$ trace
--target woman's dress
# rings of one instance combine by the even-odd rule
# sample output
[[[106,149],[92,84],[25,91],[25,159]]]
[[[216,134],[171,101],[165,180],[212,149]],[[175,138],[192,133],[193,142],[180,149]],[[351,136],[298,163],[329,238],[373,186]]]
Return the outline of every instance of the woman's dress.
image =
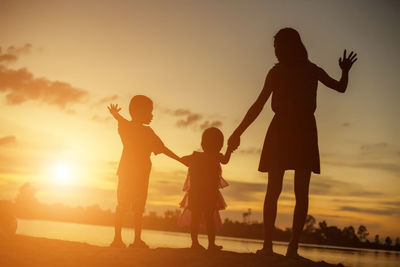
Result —
[[[320,173],[320,164],[318,144],[317,128],[314,113],[316,109],[316,97],[318,81],[317,75],[318,67],[312,63],[308,63],[301,68],[290,68],[279,63],[270,70],[268,75],[271,79],[270,83],[272,87],[272,97],[271,106],[275,114],[268,129],[265,139],[261,155],[259,166],[259,171],[264,172],[269,172],[273,170],[308,170],[316,173]]]

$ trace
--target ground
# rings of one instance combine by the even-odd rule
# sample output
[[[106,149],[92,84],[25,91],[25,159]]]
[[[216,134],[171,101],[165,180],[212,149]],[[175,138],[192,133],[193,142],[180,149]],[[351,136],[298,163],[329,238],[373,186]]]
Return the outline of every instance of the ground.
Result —
[[[306,259],[302,260],[295,260],[287,258],[283,256],[267,257],[259,256],[252,253],[239,253],[227,251],[215,252],[212,253],[208,252],[194,251],[187,248],[178,249],[174,248],[138,249],[119,249],[95,246],[84,243],[66,241],[16,235],[14,238],[2,241],[0,245],[0,266],[9,267],[22,267],[26,266],[39,267],[49,266],[54,267],[62,266],[64,267],[71,266],[75,267],[84,266],[113,266],[117,267],[121,266],[140,266],[151,267],[155,266],[170,267],[201,267],[220,267],[224,266],[235,267],[243,267],[247,266],[252,267],[300,267],[307,266],[324,267],[343,266],[341,265],[334,265],[323,262],[314,262]]]

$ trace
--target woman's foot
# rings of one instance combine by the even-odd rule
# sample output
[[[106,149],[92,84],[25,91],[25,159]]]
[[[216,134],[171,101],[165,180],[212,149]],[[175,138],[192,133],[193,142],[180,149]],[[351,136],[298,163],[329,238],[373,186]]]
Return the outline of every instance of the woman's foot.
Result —
[[[150,247],[142,240],[135,240],[134,243],[130,244],[129,247],[130,248],[142,248],[147,249]]]
[[[205,250],[205,248],[201,245],[198,243],[192,243],[191,248],[191,249],[198,250]]]
[[[222,250],[223,246],[218,245],[214,244],[208,246],[208,251],[218,251]]]
[[[110,247],[115,248],[126,248],[126,245],[121,241],[123,240],[118,239],[114,239],[112,243],[111,242]]]
[[[289,243],[286,254],[287,257],[294,258],[302,258],[298,253],[298,245],[294,245]]]
[[[262,256],[273,256],[274,254],[272,247],[272,245],[268,246],[263,245],[265,246],[261,249],[256,251],[256,254]]]

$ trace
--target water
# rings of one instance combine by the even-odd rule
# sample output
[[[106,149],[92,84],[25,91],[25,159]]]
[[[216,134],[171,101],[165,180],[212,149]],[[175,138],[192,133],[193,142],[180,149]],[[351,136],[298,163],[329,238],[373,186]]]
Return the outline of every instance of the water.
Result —
[[[19,219],[17,233],[25,235],[82,242],[100,246],[108,246],[112,241],[114,232],[113,227],[48,221],[32,220],[25,220]],[[298,252],[305,257],[315,261],[324,261],[330,263],[341,263],[346,266],[363,267],[391,267],[400,266],[400,253],[373,250],[359,249],[347,249],[325,246],[305,245],[301,245]],[[142,237],[148,243],[151,248],[161,247],[182,248],[190,246],[190,237],[188,233],[179,233],[149,230],[143,230]],[[217,243],[223,245],[224,249],[237,252],[253,253],[262,246],[262,241],[227,237],[217,237]],[[122,233],[124,242],[128,244],[133,242],[133,229],[123,229]],[[274,251],[281,254],[286,252],[287,242],[274,242]],[[199,240],[205,247],[207,244],[207,236],[200,235]]]

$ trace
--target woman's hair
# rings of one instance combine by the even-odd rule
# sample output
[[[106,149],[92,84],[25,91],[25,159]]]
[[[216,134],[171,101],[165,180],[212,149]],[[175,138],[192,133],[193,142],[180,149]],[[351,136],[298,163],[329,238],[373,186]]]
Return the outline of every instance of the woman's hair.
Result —
[[[308,54],[306,49],[304,45],[301,40],[299,33],[295,29],[291,28],[283,28],[274,36],[274,40],[275,54],[279,62],[280,63],[285,65],[294,66],[302,65],[308,62]]]
[[[202,139],[201,144],[202,147],[205,152],[219,152],[223,146],[224,141],[224,137],[223,134],[218,128],[214,127],[210,127],[205,130],[202,135]]]

